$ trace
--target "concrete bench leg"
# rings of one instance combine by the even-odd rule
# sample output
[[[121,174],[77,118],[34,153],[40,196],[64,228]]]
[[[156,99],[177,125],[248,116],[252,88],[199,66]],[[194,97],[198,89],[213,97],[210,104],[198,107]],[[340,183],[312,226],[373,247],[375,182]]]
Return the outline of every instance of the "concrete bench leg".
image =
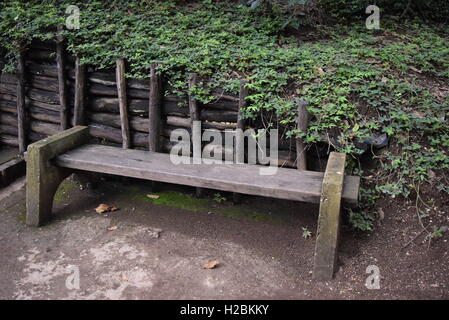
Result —
[[[330,155],[323,181],[322,192],[320,203],[320,210],[319,214],[317,236],[314,261],[313,278],[318,281],[324,281],[331,280],[336,269],[338,254],[338,245],[341,214],[341,199],[343,188],[345,163],[346,155],[343,153],[338,153],[332,152]]]
[[[40,226],[50,219],[52,211],[53,198],[60,183],[73,171],[66,169],[57,167],[50,161],[55,157],[72,149],[80,145],[88,142],[89,138],[88,128],[78,126],[37,142],[28,146],[27,157],[27,171],[26,176],[27,180],[26,195],[26,205],[27,209],[26,220],[27,225],[32,226]]]

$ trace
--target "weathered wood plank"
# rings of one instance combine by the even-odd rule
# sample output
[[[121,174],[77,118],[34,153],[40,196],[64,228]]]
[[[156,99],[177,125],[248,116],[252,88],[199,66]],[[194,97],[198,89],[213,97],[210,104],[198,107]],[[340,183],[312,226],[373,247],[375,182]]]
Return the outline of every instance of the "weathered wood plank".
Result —
[[[118,96],[117,88],[94,83],[91,83],[88,90],[89,94],[93,95],[102,96],[110,96],[114,97]],[[126,83],[127,87],[127,96],[131,98],[144,99],[149,99],[149,90],[139,89],[135,89],[130,87],[130,82],[133,79],[127,79]]]
[[[88,113],[88,119],[96,123],[114,127],[121,128],[120,116],[116,114],[104,113]],[[149,132],[149,120],[145,118],[134,116],[129,117],[130,129],[136,131],[147,133]]]
[[[32,88],[29,88],[27,91],[28,97],[32,100],[44,103],[57,105],[59,110],[60,108],[59,103],[60,105],[59,97],[58,93],[41,90]]]
[[[26,126],[26,111],[25,88],[25,62],[24,53],[21,53],[18,59],[17,72],[18,79],[17,88],[17,108],[18,130],[18,134],[19,150],[22,155],[25,152],[27,147]]]
[[[19,177],[23,176],[25,173],[25,162],[22,157],[17,157],[15,158],[10,160],[4,163],[0,164],[0,187],[4,187],[11,183],[16,179]]]
[[[238,111],[238,102],[239,98],[237,96],[237,102],[233,100],[225,100],[222,98],[220,98],[220,100],[209,102],[211,103],[204,104],[202,105],[206,108],[218,109],[222,110],[233,111]]]
[[[235,130],[236,128],[236,123],[226,122],[221,122],[207,121],[203,121],[202,123],[202,127],[205,129],[215,129],[224,131],[225,130]]]
[[[248,82],[245,80],[241,80],[240,83],[239,99],[238,106],[238,111],[237,118],[236,129],[240,131],[237,132],[238,135],[245,130],[245,121],[242,116],[243,110],[247,105],[246,98],[248,94],[248,90],[245,86]],[[245,159],[244,152],[244,139],[237,138],[235,142],[236,146],[236,155],[235,162],[243,163]],[[241,202],[241,196],[237,193],[233,193],[233,202],[236,204]]]
[[[211,109],[205,107],[201,109],[201,114],[200,119],[203,120],[211,121],[224,122],[235,122],[238,116],[238,112],[234,111],[225,110]]]
[[[105,139],[115,143],[122,144],[122,137],[121,130],[113,127],[107,126],[100,124],[91,122],[89,125],[89,130],[91,135],[95,137]],[[133,146],[138,147],[148,147],[148,134],[139,132],[131,132],[131,142]]]
[[[169,125],[184,128],[191,128],[191,122],[190,118],[179,117],[175,116],[167,116],[167,125]]]
[[[307,157],[306,146],[302,138],[297,138],[296,141],[297,165],[297,170],[307,170]],[[309,115],[306,107],[309,103],[301,102],[298,106],[297,128],[300,132],[304,132],[307,130],[309,119]]]
[[[332,280],[337,264],[338,250],[338,242],[341,216],[340,217],[343,186],[346,154],[332,152],[329,158],[325,174],[324,173],[321,195],[316,244],[314,260],[313,279],[320,281]]]
[[[75,64],[75,91],[74,112],[73,119],[74,125],[84,125],[85,123],[86,95],[85,97],[86,87],[86,69],[85,65],[81,64],[79,56],[78,58],[77,56]]]
[[[201,158],[202,151],[201,140],[201,125],[202,124],[198,125],[198,121],[200,120],[200,112],[198,102],[193,97],[192,92],[195,88],[197,84],[197,73],[190,73],[188,80],[189,91],[188,98],[189,110],[191,125],[191,139],[194,162],[199,161],[196,159]],[[202,197],[204,193],[204,189],[196,187],[196,197]]]
[[[29,110],[29,114],[32,119],[40,120],[46,122],[54,123],[55,124],[59,124],[60,122],[60,117],[58,113],[53,111],[48,110],[37,107],[30,107]]]
[[[28,138],[31,138],[31,133],[36,133],[44,135],[52,135],[60,132],[59,123],[52,123],[36,120],[33,118],[30,122],[30,127],[31,131],[28,135]],[[18,136],[17,120],[9,116],[2,116],[0,122],[0,132],[15,136]]]
[[[0,93],[10,95],[17,96],[17,81],[16,84],[2,83],[0,83]]]
[[[190,117],[191,121],[198,121],[200,118],[199,110],[197,101],[193,98],[192,94],[191,94],[197,84],[197,74],[193,73],[192,72],[189,76],[188,82],[189,88],[189,98],[188,98]]]
[[[3,103],[4,101],[15,102],[16,102],[16,98],[15,94],[13,95],[8,94],[0,93],[0,102]]]
[[[30,129],[34,132],[45,135],[50,136],[56,134],[60,131],[60,127],[56,124],[45,122],[34,120],[30,122]]]
[[[128,150],[131,146],[131,142],[128,113],[127,98],[127,94],[125,74],[125,63],[124,59],[118,59],[116,62],[116,78],[118,95],[120,116],[122,136],[122,147]]]
[[[53,96],[48,99],[48,97],[42,99],[42,94],[45,94],[45,91],[36,89],[30,89],[26,90],[29,96],[33,97],[33,99],[38,99],[50,101],[52,102],[50,103],[33,100],[28,97],[27,96],[25,100],[27,106],[33,106],[45,109],[59,112],[59,105],[57,101],[57,95],[52,92],[50,94]],[[17,93],[16,86],[14,86],[14,93],[10,94],[0,93],[0,103],[3,107],[5,105],[10,106],[9,102],[13,102],[16,109],[16,103],[17,99],[16,95]],[[0,87],[0,92],[2,91]]]
[[[3,124],[10,125],[16,127],[18,131],[18,120],[17,116],[7,113],[5,113],[1,115],[0,119],[0,123]]]
[[[0,150],[0,165],[9,161],[13,159],[18,157],[19,153],[19,150],[15,148],[11,148],[2,146]]]
[[[2,94],[11,95],[16,97],[17,95],[17,83],[15,84],[4,83],[0,83],[0,93]]]
[[[0,144],[3,145],[14,147],[17,147],[17,149],[19,145],[18,141],[17,136],[6,134],[0,134]]]
[[[94,71],[94,72],[89,73],[88,81],[94,84],[102,86],[111,87],[110,90],[115,90],[116,84],[116,79],[113,72],[100,71]],[[128,88],[137,90],[146,91],[146,98],[148,99],[149,95],[148,92],[150,89],[149,83],[151,79],[128,79],[127,84]],[[102,90],[108,90],[105,88],[96,87],[97,89]],[[111,94],[106,94],[109,95]]]
[[[8,101],[0,101],[0,110],[1,112],[17,114],[17,108],[16,103],[12,103]]]
[[[85,145],[56,158],[56,162],[59,166],[90,171],[121,175],[152,180],[203,187],[227,191],[237,191],[243,193],[303,201],[318,202],[321,192],[322,173],[303,173],[281,168],[275,176],[262,176],[258,173],[260,167],[252,165],[244,165],[230,164],[214,166],[210,165],[175,165],[170,160],[170,155],[136,150],[120,150],[116,148],[96,145]]]
[[[16,126],[14,126],[6,124],[0,123],[0,135],[5,134],[15,136],[17,137],[18,133],[18,130]]]
[[[57,96],[53,93],[58,93],[59,89],[58,80],[54,78],[50,78],[45,76],[35,75],[30,75],[27,80],[28,84],[28,89],[39,89],[45,92],[40,94],[44,95],[47,90],[52,98]],[[16,96],[16,90],[17,81],[11,82],[3,82],[3,80],[0,84],[0,93]],[[55,103],[59,104],[59,100],[57,98],[53,98]],[[17,80],[17,76],[15,75],[15,76]]]
[[[163,91],[162,86],[162,80],[159,74],[157,74],[157,64],[153,63],[150,67],[149,103],[148,116],[149,121],[148,150],[150,151],[157,152],[161,151],[163,147],[161,134],[162,128],[162,95]],[[160,186],[156,181],[152,181],[152,192],[159,192]]]
[[[103,96],[117,96],[116,89],[116,81],[112,73],[101,71],[95,71],[89,74],[89,80],[91,83],[90,92]],[[237,111],[239,98],[231,94],[219,89],[213,89],[211,93],[216,99],[209,104],[207,104],[207,107],[220,109]],[[150,91],[149,83],[150,83],[149,79],[130,79],[127,81],[128,93],[128,97],[143,99],[149,99],[149,89]],[[177,101],[184,101],[184,98],[170,95],[166,99],[174,99]],[[166,90],[170,92],[175,89],[168,84],[166,84]]]
[[[29,87],[32,88],[37,89],[54,92],[58,93],[59,91],[59,83],[56,79],[43,76],[35,75],[31,75],[29,78]],[[67,91],[67,83],[65,86]]]
[[[59,113],[59,105],[55,105],[37,101],[28,99],[26,99],[28,106],[37,107],[52,111],[55,111]]]
[[[58,76],[57,65],[55,64],[46,64],[30,63],[26,66],[30,74],[33,74],[40,75],[48,77],[57,78]]]
[[[0,83],[3,84],[12,84],[16,85],[18,80],[17,81],[17,76],[16,74],[6,73],[1,73],[0,76]]]
[[[60,33],[64,30],[62,25],[58,25],[58,31],[56,47],[56,56],[58,79],[58,88],[60,111],[60,122],[61,130],[66,130],[69,126],[68,105],[67,100],[66,67],[66,55],[63,38]]]
[[[149,140],[148,147],[150,151],[158,152],[161,148],[161,139],[160,135],[161,131],[161,87],[160,85],[161,81],[156,69],[157,68],[156,64],[152,64],[150,68],[150,87],[148,116],[149,120]]]
[[[235,130],[236,128],[236,123],[217,122],[203,121],[201,126],[205,129],[209,129],[226,130]],[[167,124],[172,126],[184,128],[191,128],[191,123],[190,118],[179,117],[177,116],[172,116],[168,115],[167,118]]]
[[[61,166],[76,169],[131,177],[192,186],[271,197],[276,198],[318,203],[320,199],[323,173],[308,171],[299,171],[292,169],[279,168],[276,174],[271,176],[261,176],[259,170],[261,166],[251,165],[225,164],[221,165],[208,165],[202,164],[178,165],[171,162],[169,154],[165,154],[129,149],[121,149],[98,145],[85,145],[71,151],[57,158],[56,163]],[[345,180],[347,185],[359,181],[357,177],[347,176]],[[358,194],[349,194],[343,193],[343,199],[353,199]]]
[[[89,109],[93,111],[100,112],[119,113],[119,103],[118,98],[106,97],[93,97],[89,102]],[[189,113],[188,108],[184,107],[179,107],[176,102],[164,100],[161,104],[161,114],[166,115],[172,115],[176,116],[187,117]],[[130,114],[142,116],[148,116],[149,110],[149,100],[139,99],[129,99],[128,106]],[[220,110],[214,110],[215,118],[219,117]]]

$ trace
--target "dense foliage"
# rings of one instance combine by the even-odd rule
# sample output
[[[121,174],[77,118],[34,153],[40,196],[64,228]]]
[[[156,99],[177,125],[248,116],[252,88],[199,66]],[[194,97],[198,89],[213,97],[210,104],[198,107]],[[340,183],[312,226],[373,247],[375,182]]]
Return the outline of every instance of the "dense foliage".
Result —
[[[247,0],[248,4],[254,8],[258,7],[265,12],[269,12],[284,16],[285,20],[285,25],[289,24],[296,27],[300,25],[317,23],[323,20],[329,21],[348,22],[365,18],[365,10],[370,5],[376,5],[380,8],[382,16],[395,17],[419,17],[426,20],[432,21],[445,22],[449,22],[449,6],[446,0],[397,0],[393,1],[389,0]]]
[[[240,79],[248,78],[251,93],[245,115],[249,118],[270,114],[265,120],[266,127],[285,126],[287,136],[303,136],[309,144],[325,140],[335,149],[352,155],[349,169],[355,173],[364,175],[364,200],[358,210],[351,213],[352,224],[362,229],[372,229],[372,204],[382,193],[394,197],[416,197],[425,208],[433,206],[431,197],[423,200],[420,196],[420,185],[430,183],[436,194],[449,194],[448,168],[449,130],[447,125],[449,114],[449,98],[447,92],[439,91],[439,84],[449,79],[449,59],[448,34],[446,29],[427,26],[415,21],[397,25],[387,21],[382,22],[382,31],[371,31],[366,29],[363,21],[350,26],[333,28],[323,27],[316,29],[322,40],[303,41],[296,37],[281,33],[286,17],[261,13],[245,5],[208,0],[180,5],[177,1],[140,1],[57,1],[33,0],[25,3],[21,1],[6,1],[0,4],[0,46],[6,49],[7,69],[14,68],[13,57],[34,38],[54,39],[56,25],[64,23],[66,5],[78,4],[81,14],[81,27],[77,30],[64,30],[70,53],[81,57],[83,62],[102,68],[113,67],[116,58],[123,57],[130,63],[129,77],[147,77],[149,64],[157,62],[179,95],[187,89],[186,79],[189,72],[197,72],[203,80],[193,93],[204,103],[213,99],[209,89],[219,87],[237,93]],[[373,155],[380,165],[365,172],[358,159],[364,151],[359,144],[373,134],[387,133],[391,147],[383,153]],[[291,127],[295,121],[297,104],[301,99],[310,102],[309,111],[315,116],[307,132],[298,132]],[[364,1],[347,0],[348,4]]]
[[[362,17],[365,12],[365,8],[369,5],[373,4],[379,6],[383,15],[400,17],[413,16],[417,16],[429,20],[443,22],[448,22],[449,16],[449,6],[446,0],[394,0],[396,1],[387,0],[319,0],[319,6],[331,14],[334,18],[346,20],[354,19],[354,17]]]

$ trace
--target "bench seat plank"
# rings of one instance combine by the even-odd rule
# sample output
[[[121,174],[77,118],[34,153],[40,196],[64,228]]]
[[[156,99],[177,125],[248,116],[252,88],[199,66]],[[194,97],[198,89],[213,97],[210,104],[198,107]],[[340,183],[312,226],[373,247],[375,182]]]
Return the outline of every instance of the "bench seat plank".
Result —
[[[169,154],[165,154],[131,149],[121,149],[114,147],[87,144],[76,148],[55,158],[55,164],[61,167],[130,177],[172,183],[239,193],[283,199],[316,203],[320,202],[322,184],[324,173],[309,171],[299,171],[279,167],[275,175],[260,175],[259,170],[262,166],[243,164],[228,164],[214,165],[200,164],[178,165],[172,163]],[[345,176],[345,181],[342,199],[346,206],[354,206],[357,202],[359,183],[359,177]]]

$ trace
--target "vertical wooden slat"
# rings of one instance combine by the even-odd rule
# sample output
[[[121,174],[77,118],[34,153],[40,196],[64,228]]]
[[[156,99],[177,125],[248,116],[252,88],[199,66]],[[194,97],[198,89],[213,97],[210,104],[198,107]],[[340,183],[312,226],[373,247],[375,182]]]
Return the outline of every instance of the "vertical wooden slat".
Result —
[[[197,73],[191,73],[188,78],[189,92],[188,101],[189,105],[190,119],[191,123],[192,145],[192,149],[193,153],[194,163],[201,161],[201,160],[197,158],[201,158],[202,149],[201,144],[201,126],[194,125],[194,121],[200,121],[200,113],[197,100],[193,98],[191,93],[192,89],[197,85]],[[196,197],[202,197],[204,193],[202,188],[196,187]],[[198,134],[200,136],[198,139]]]
[[[189,93],[189,106],[190,118],[192,122],[195,121],[199,121],[200,117],[198,105],[197,101],[194,99],[190,92]],[[189,87],[189,91],[191,90],[196,86],[197,82],[197,74],[192,72],[189,76],[188,83]]]
[[[241,80],[240,83],[239,99],[238,112],[237,128],[244,130],[245,126],[245,121],[242,117],[242,114],[243,110],[247,105],[246,97],[248,96],[248,89],[244,86],[249,82],[246,80]]]
[[[161,152],[161,132],[162,128],[161,109],[161,104],[162,90],[161,77],[157,73],[157,66],[154,62],[150,67],[150,77],[149,108],[149,139],[148,143],[149,151],[156,152]],[[152,180],[152,192],[158,192],[161,186],[156,182]]]
[[[242,130],[242,133],[245,129],[245,121],[242,116],[243,109],[247,106],[246,98],[248,95],[248,90],[245,86],[248,81],[246,80],[241,80],[240,83],[239,99],[238,110],[238,117],[236,127],[237,130]],[[242,139],[236,138],[236,157],[235,162],[244,162],[244,140]],[[233,202],[236,204],[241,202],[241,195],[237,193],[233,193]]]
[[[196,134],[201,134],[201,126],[199,129],[200,132],[196,132],[197,127],[194,128],[194,121],[200,121],[200,112],[199,108],[198,103],[193,97],[191,93],[193,89],[197,84],[197,74],[191,73],[188,80],[189,90],[189,98],[188,96],[189,109],[191,125],[192,134],[193,154],[193,158],[201,158],[201,138],[195,137],[193,135],[195,129]]]
[[[85,65],[82,65],[78,56],[75,63],[75,84],[74,119],[74,125],[85,125],[85,106],[86,100],[85,96],[86,88],[86,70]]]
[[[306,146],[303,140],[297,137],[296,142],[297,164],[297,170],[307,170],[307,157]],[[306,131],[308,126],[309,119],[309,115],[306,106],[309,104],[305,102],[299,102],[298,108],[297,129],[302,132]]]
[[[26,151],[27,145],[26,128],[26,124],[25,85],[25,57],[24,52],[21,52],[18,58],[17,71],[18,82],[17,85],[17,104],[18,126],[18,135],[19,151],[22,155]]]
[[[75,95],[74,99],[73,122],[73,126],[82,126],[86,124],[86,93],[87,81],[86,66],[82,64],[80,58],[76,56],[75,65]],[[84,173],[79,172],[74,175],[76,181],[82,186],[87,186],[90,184],[95,184],[95,179],[96,179],[94,175],[86,172]]]
[[[127,149],[131,147],[131,139],[130,135],[129,122],[127,100],[127,95],[125,75],[125,59],[118,59],[116,62],[116,81],[118,94],[120,117],[121,124],[122,142],[122,148]]]
[[[245,88],[246,80],[241,80],[240,85],[239,99],[237,124],[236,128],[241,130],[244,131],[245,123],[244,119],[242,117],[242,112],[244,107],[246,107],[246,97],[248,93],[247,89]],[[245,159],[244,154],[244,140],[239,138],[236,133],[236,153],[235,162],[238,163],[244,163]]]
[[[61,129],[64,130],[68,129],[69,125],[68,114],[67,95],[66,74],[65,53],[63,37],[60,33],[63,29],[63,26],[58,26],[58,31],[56,49],[56,57],[58,78],[60,107],[60,121]]]
[[[161,141],[160,137],[161,129],[161,81],[156,69],[157,68],[156,64],[152,64],[150,68],[150,75],[151,77],[150,82],[149,105],[149,151],[160,152],[161,146]]]

